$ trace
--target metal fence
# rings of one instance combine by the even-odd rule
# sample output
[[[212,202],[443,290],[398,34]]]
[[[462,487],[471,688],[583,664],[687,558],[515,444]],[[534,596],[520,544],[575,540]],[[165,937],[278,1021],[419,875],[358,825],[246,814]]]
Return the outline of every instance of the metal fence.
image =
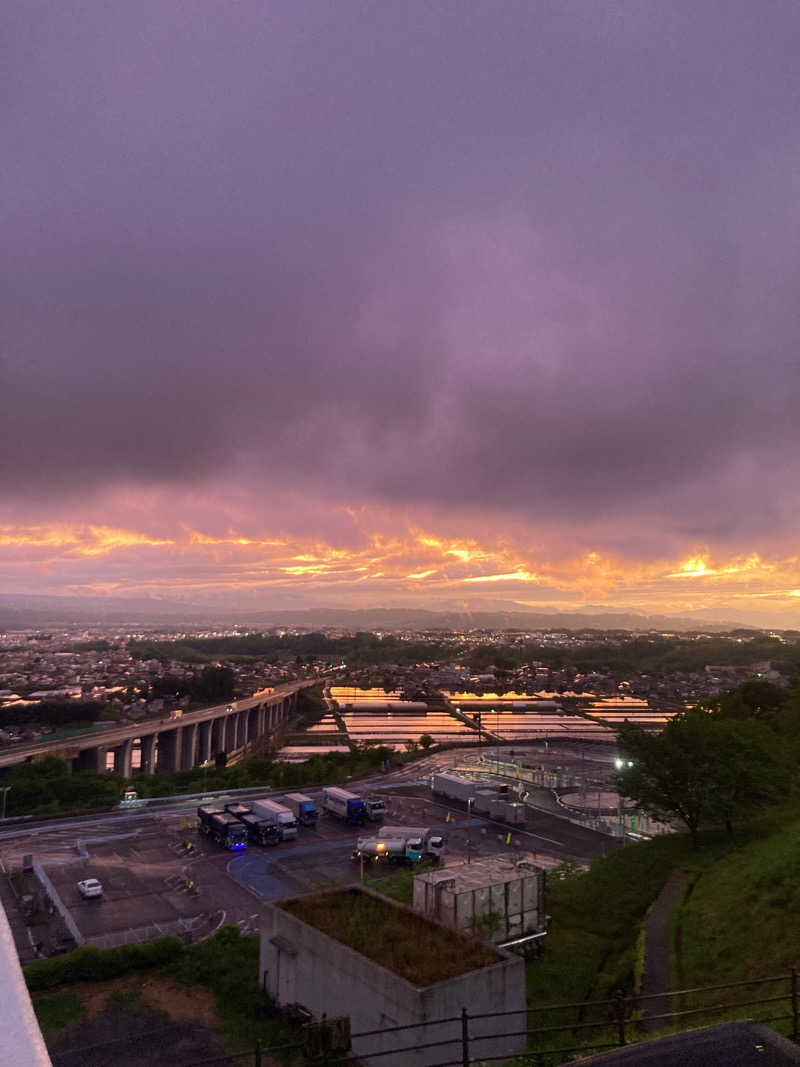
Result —
[[[102,935],[88,936],[84,942],[103,948],[112,948],[135,942],[146,942],[167,936],[183,936],[210,929],[212,925],[207,914],[200,914],[195,916],[186,918],[180,917],[175,920],[158,923],[152,923],[136,928],[128,928]]]
[[[331,1019],[299,1026],[295,1040],[278,1045],[253,1047],[250,1051],[174,1062],[174,1067],[266,1067],[270,1057],[290,1058],[293,1063],[329,1067],[382,1067],[392,1055],[431,1067],[466,1067],[503,1061],[533,1067],[554,1067],[578,1053],[590,1053],[636,1044],[655,1031],[674,1033],[715,1022],[747,1019],[766,1024],[781,1024],[796,1044],[800,1033],[800,1014],[797,971],[758,979],[637,996],[618,994],[613,998],[489,1013],[469,1013],[465,1006],[459,1015],[414,1024],[350,1033],[349,1020]],[[67,1067],[84,1062],[74,1057],[107,1048],[111,1056],[115,1047],[132,1039],[128,1037],[98,1045],[54,1052],[53,1063]],[[499,1038],[518,1038],[520,1052],[482,1056],[481,1043]],[[454,1037],[430,1042],[416,1040],[420,1029],[450,1024]],[[380,1051],[359,1051],[358,1046],[365,1039],[395,1035],[390,1047]],[[497,1026],[486,1027],[486,1020],[496,1020]],[[526,1024],[519,1028],[520,1017],[526,1017]],[[725,999],[734,990],[737,999]],[[544,1025],[532,1025],[544,1016]],[[710,997],[710,1003],[697,1003]]]

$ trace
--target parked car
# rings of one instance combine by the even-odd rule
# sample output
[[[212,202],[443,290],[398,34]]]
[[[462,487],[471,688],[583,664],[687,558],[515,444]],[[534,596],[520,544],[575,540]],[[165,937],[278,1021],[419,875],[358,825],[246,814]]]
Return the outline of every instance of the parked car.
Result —
[[[103,890],[101,882],[95,878],[90,878],[77,883],[78,889],[81,894],[84,898],[97,898],[103,896]]]

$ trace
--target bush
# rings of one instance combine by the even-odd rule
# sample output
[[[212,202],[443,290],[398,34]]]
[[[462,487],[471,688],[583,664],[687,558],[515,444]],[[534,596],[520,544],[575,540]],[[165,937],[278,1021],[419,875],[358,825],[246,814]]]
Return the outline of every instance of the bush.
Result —
[[[34,961],[23,969],[30,992],[47,990],[84,981],[101,981],[122,976],[135,971],[164,965],[177,959],[186,949],[178,937],[165,937],[152,942],[127,944],[114,949],[101,949],[95,946],[85,945],[68,954]]]

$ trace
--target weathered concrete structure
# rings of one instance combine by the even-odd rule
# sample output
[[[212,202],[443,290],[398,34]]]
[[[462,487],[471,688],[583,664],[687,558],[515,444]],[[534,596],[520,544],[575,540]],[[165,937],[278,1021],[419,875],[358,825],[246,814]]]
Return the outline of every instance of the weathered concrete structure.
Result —
[[[468,1021],[470,1054],[473,1059],[512,1056],[526,1045],[524,1037],[507,1035],[526,1029],[525,962],[519,957],[499,949],[492,949],[497,962],[424,987],[415,985],[288,912],[277,902],[264,905],[260,947],[260,966],[263,986],[279,1004],[302,1004],[315,1018],[349,1016],[354,1055],[368,1067],[423,1067],[462,1058],[462,1009],[466,1007],[470,1016],[502,1011],[512,1014]],[[368,894],[403,912],[410,910],[362,887],[343,891]],[[415,1028],[359,1038],[359,1034],[402,1026]],[[371,1060],[372,1053],[390,1053],[393,1048],[407,1050]],[[419,1048],[435,1042],[446,1042],[432,1048]]]
[[[319,684],[316,679],[288,684],[273,691],[263,691],[235,702],[186,713],[177,720],[148,720],[136,725],[115,726],[70,738],[15,746],[0,753],[0,767],[50,755],[70,761],[74,769],[101,773],[106,770],[107,754],[113,752],[114,770],[128,778],[131,773],[134,746],[140,747],[140,768],[143,773],[171,772],[190,769],[213,758],[223,751],[228,757],[241,753],[260,738],[270,735],[277,725],[294,714],[300,689]]]
[[[413,910],[466,933],[479,934],[487,940],[502,942],[537,932],[544,928],[544,872],[512,863],[507,856],[496,856],[482,860],[452,866],[420,875],[414,879],[413,896]]]

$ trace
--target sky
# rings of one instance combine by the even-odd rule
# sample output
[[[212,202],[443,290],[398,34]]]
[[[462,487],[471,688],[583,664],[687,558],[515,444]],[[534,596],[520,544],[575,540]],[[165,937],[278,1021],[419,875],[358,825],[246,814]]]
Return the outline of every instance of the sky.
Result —
[[[3,253],[0,257],[0,593],[218,599],[277,608],[514,603],[578,611],[587,604],[800,627],[798,408],[800,376],[800,10],[795,0],[685,0],[361,2],[357,0],[136,0],[16,0],[0,13],[0,135]]]

